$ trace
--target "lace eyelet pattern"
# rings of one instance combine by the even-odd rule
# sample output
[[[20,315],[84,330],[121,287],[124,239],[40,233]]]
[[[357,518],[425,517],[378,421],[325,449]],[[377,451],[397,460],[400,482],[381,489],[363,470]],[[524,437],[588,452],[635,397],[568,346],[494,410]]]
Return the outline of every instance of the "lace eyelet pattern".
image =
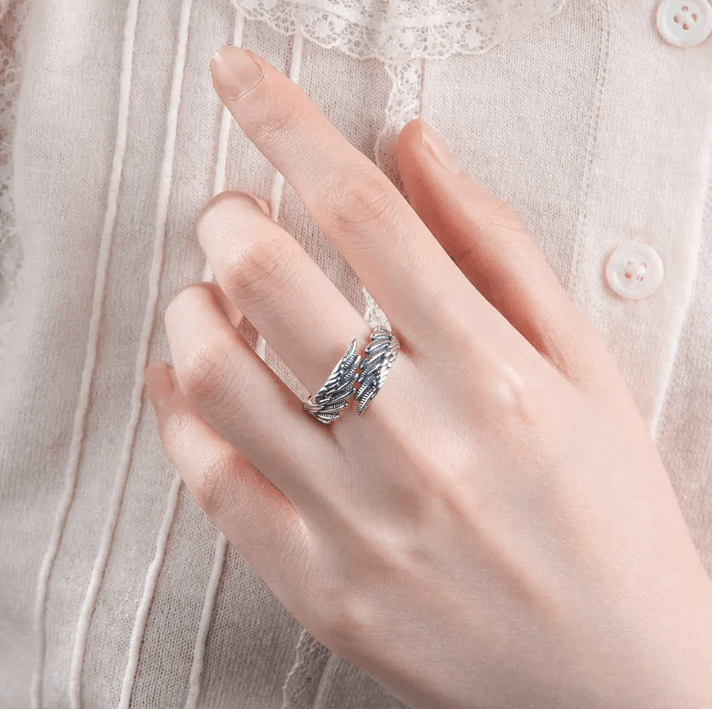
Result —
[[[456,53],[469,54],[481,53],[502,42],[514,39],[535,25],[559,13],[567,0],[473,0],[465,4],[459,0],[277,0],[231,0],[232,4],[252,20],[258,19],[266,22],[275,30],[290,36],[298,30],[307,38],[323,48],[337,48],[356,58],[377,58],[390,63],[406,62],[415,58],[444,59]]]

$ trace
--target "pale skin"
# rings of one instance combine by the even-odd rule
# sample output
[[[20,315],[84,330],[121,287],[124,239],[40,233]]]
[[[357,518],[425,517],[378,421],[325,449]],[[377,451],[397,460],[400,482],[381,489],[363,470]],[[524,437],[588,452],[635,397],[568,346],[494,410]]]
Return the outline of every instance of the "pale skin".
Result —
[[[397,158],[408,202],[372,162],[345,139],[304,92],[264,58],[253,54],[264,76],[242,94],[224,82],[240,78],[233,61],[238,49],[228,48],[210,66],[216,91],[246,135],[293,187],[314,220],[343,255],[385,313],[402,346],[384,385],[361,417],[352,402],[337,421],[326,427],[304,411],[300,400],[252,350],[236,330],[244,314],[311,393],[317,393],[354,337],[362,354],[372,329],[288,232],[270,218],[268,204],[242,192],[225,192],[212,199],[198,217],[196,234],[217,282],[193,284],[176,295],[165,312],[165,325],[175,369],[153,362],[145,374],[163,446],[199,505],[266,582],[280,602],[316,639],[362,668],[407,706],[420,709],[686,708],[712,707],[712,584],[691,539],[662,460],[620,372],[601,336],[572,302],[536,244],[510,208],[460,170],[450,171],[432,159],[421,139],[424,120],[409,121],[397,141]]]

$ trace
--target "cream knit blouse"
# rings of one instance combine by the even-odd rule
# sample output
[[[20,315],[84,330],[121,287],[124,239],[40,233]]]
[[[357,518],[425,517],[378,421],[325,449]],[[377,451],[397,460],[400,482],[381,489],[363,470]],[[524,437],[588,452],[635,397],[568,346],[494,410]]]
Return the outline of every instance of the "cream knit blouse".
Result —
[[[0,0],[0,88],[0,584],[0,705],[3,709],[216,708],[283,709],[382,709],[402,706],[364,672],[316,642],[293,619],[188,495],[159,440],[155,418],[143,388],[143,370],[150,359],[171,360],[162,320],[167,303],[188,284],[211,276],[194,232],[195,216],[213,194],[229,188],[260,195],[350,301],[375,324],[382,316],[349,266],[314,223],[291,188],[227,115],[209,81],[208,58],[225,44],[240,44],[264,56],[304,88],[348,140],[375,162],[402,191],[393,149],[404,123],[421,114],[439,131],[468,175],[511,205],[544,253],[575,303],[605,338],[656,441],[703,565],[712,574],[712,223],[710,189],[712,134],[712,44],[706,0],[342,0],[15,0]],[[239,330],[302,399],[308,394],[246,320]]]

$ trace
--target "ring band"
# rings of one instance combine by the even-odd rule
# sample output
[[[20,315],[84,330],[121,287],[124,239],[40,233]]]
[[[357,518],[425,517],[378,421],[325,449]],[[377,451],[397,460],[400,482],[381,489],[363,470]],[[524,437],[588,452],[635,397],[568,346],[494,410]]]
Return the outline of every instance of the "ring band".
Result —
[[[314,396],[310,396],[302,403],[305,410],[322,423],[328,424],[339,418],[343,409],[348,406],[348,399],[352,394],[358,403],[357,412],[360,416],[381,388],[392,365],[400,349],[400,343],[391,331],[382,326],[377,326],[372,331],[369,342],[365,349],[366,354],[362,361],[361,356],[356,354],[357,341],[353,340],[347,351],[336,365],[324,386]],[[359,389],[354,394],[354,384],[359,384]],[[357,373],[355,373],[361,363],[361,371]]]
[[[347,351],[333,370],[326,383],[314,396],[310,396],[303,404],[305,410],[322,423],[329,424],[340,416],[342,409],[348,406],[348,399],[354,392],[354,383],[356,379],[356,370],[361,360],[361,356],[356,353],[357,342],[354,338]]]
[[[358,415],[362,415],[369,403],[382,387],[390,368],[395,360],[400,349],[400,343],[393,333],[382,326],[377,326],[372,332],[369,344],[365,347],[366,354],[361,365],[361,370],[354,381],[360,385],[358,391],[354,394],[354,399],[359,402],[357,410]]]

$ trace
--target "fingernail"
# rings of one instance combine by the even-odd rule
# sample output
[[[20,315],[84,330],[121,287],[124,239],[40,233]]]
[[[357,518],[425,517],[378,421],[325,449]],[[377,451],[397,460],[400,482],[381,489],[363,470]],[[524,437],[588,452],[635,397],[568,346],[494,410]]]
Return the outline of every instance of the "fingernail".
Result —
[[[451,172],[455,173],[459,172],[456,161],[438,135],[434,128],[424,120],[420,119],[422,143],[430,154],[438,163]]]
[[[174,384],[169,374],[169,369],[164,363],[158,362],[151,362],[147,368],[144,377],[149,397],[154,408],[157,412],[162,409],[166,401],[174,391]]]
[[[261,80],[265,76],[262,68],[248,51],[236,46],[228,46],[217,52],[212,58],[210,64],[210,69],[216,90],[228,99],[235,99],[251,91]]]

